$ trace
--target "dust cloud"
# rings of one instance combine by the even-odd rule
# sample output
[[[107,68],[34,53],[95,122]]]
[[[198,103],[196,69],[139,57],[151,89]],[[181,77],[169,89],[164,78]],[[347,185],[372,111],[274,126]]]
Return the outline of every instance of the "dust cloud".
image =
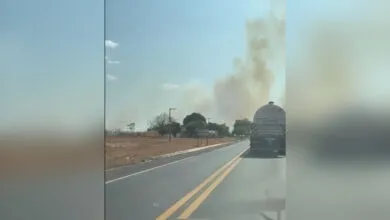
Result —
[[[147,109],[141,109],[137,107],[131,108],[127,108],[116,118],[117,124],[112,123],[113,126],[125,125],[124,118],[130,119],[136,123],[138,128],[143,129],[145,122],[161,112],[167,112],[168,106],[173,106],[177,108],[172,114],[176,120],[181,121],[188,114],[192,112],[199,112],[212,121],[218,123],[224,123],[231,127],[236,119],[245,118],[251,119],[257,109],[271,100],[280,106],[284,106],[284,94],[278,94],[284,92],[284,88],[275,91],[275,84],[278,83],[279,76],[284,75],[285,67],[285,1],[271,1],[271,7],[268,13],[261,17],[248,19],[243,29],[247,38],[244,39],[246,46],[245,54],[232,60],[232,68],[231,72],[226,72],[226,75],[210,83],[192,81],[178,87],[175,87],[176,91],[180,91],[178,97],[173,97],[172,92],[169,94],[159,91],[153,91],[150,99],[156,100],[157,96],[161,103],[155,103],[153,108],[149,106]]]
[[[202,113],[205,117],[209,117],[213,115],[214,103],[213,98],[211,94],[204,85],[200,82],[190,82],[186,84],[183,93],[183,97],[180,101],[181,107],[174,114],[179,118],[184,118],[188,114],[192,112],[197,112]]]
[[[281,64],[284,68],[285,48],[285,18],[284,13],[278,17],[271,8],[271,12],[263,18],[248,20],[245,27],[246,35],[246,45],[247,49],[245,58],[235,58],[233,61],[233,69],[231,73],[224,77],[216,80],[210,95],[204,92],[204,88],[198,87],[192,87],[184,98],[181,109],[191,109],[211,117],[217,121],[223,122],[231,125],[237,119],[245,117],[251,119],[258,108],[272,100],[276,102],[283,101],[278,105],[283,105],[284,103],[284,97],[272,97],[272,91],[277,73],[275,69],[280,69]]]
[[[259,20],[248,21],[246,25],[247,39],[247,58],[243,60],[237,58],[234,62],[234,72],[225,78],[217,81],[214,86],[214,95],[217,107],[217,113],[222,116],[224,120],[234,120],[241,117],[246,117],[251,118],[256,110],[262,105],[266,104],[271,98],[271,90],[274,83],[276,74],[272,69],[270,64],[275,56],[284,56],[281,52],[281,44],[284,39],[283,32],[279,31],[281,23],[271,19],[257,19]]]

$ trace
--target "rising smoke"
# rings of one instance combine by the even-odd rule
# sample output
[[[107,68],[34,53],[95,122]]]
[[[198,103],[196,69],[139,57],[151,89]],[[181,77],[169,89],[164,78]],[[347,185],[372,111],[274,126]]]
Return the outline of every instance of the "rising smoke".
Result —
[[[217,107],[217,112],[225,120],[233,120],[242,117],[246,117],[251,118],[256,110],[262,105],[266,104],[271,98],[271,91],[274,84],[276,73],[272,68],[271,63],[279,57],[277,56],[283,56],[283,48],[284,32],[278,31],[285,21],[275,20],[270,17],[266,19],[260,19],[252,21],[248,21],[246,26],[247,38],[247,56],[246,60],[236,59],[234,63],[235,68],[233,73],[225,78],[217,81],[214,86],[214,95]]]
[[[174,118],[180,121],[188,114],[192,112],[198,112],[209,118],[214,122],[221,123],[225,123],[231,127],[236,119],[243,118],[251,119],[257,109],[271,100],[277,102],[275,103],[284,107],[284,94],[273,94],[273,90],[277,81],[277,76],[284,75],[285,59],[285,1],[275,0],[271,3],[271,8],[268,14],[256,19],[249,19],[244,26],[244,30],[246,34],[246,39],[244,39],[246,46],[246,53],[242,57],[238,57],[232,60],[232,71],[225,76],[215,81],[211,89],[200,82],[190,82],[185,85],[181,85],[179,89],[181,94],[178,100],[165,102],[172,99],[171,93],[168,95],[157,91],[151,92],[150,99],[155,99],[162,100],[163,103],[155,104],[147,108],[141,107],[126,108],[123,113],[118,118],[117,123],[117,127],[122,127],[126,123],[121,121],[126,118],[140,126],[162,111],[166,112],[169,104],[177,108],[173,114]],[[177,102],[181,104],[175,104]]]
[[[269,15],[263,18],[248,20],[245,27],[246,35],[246,44],[247,50],[245,58],[237,58],[233,60],[233,71],[225,77],[217,80],[214,85],[212,94],[205,94],[203,88],[196,89],[193,86],[188,94],[192,97],[185,96],[183,104],[186,110],[190,106],[193,111],[198,111],[211,116],[218,121],[223,121],[230,125],[234,120],[245,117],[251,119],[258,108],[274,98],[271,93],[275,82],[276,75],[281,73],[276,71],[280,69],[284,69],[285,47],[285,20],[284,13],[278,17],[271,8]],[[284,104],[284,95],[278,97],[274,101],[283,106]]]

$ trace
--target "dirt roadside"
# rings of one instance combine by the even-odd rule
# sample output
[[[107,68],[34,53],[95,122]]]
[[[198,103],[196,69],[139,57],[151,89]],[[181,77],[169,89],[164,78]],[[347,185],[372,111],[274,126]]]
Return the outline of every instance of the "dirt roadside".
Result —
[[[204,139],[200,140],[189,138],[173,138],[170,144],[166,137],[142,137],[120,136],[106,136],[106,153],[105,157],[106,161],[106,169],[108,169],[120,166],[144,162],[155,156],[172,153],[179,151],[222,143],[230,143],[236,140],[233,138],[211,138],[207,141]]]

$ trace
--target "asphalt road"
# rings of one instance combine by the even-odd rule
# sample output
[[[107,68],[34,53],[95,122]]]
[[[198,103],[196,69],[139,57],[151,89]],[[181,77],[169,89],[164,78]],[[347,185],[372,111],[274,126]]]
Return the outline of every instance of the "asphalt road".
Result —
[[[121,173],[122,177],[111,175],[106,184],[106,219],[111,220],[133,219],[137,220],[160,219],[276,219],[284,219],[285,177],[285,158],[265,158],[251,157],[246,151],[250,142],[244,141],[226,147],[183,158],[165,163],[159,164],[157,168],[135,166],[136,168],[125,168],[129,173],[114,172]]]

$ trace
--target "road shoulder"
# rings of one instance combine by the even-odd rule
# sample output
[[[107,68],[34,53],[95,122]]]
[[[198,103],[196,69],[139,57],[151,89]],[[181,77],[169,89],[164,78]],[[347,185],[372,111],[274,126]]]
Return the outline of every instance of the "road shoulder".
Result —
[[[215,146],[209,147],[203,147],[199,150],[180,151],[170,154],[163,155],[152,158],[149,161],[142,163],[128,165],[105,170],[105,175],[106,183],[109,183],[121,178],[125,177],[139,174],[146,171],[178,162],[198,155],[220,149],[232,145],[238,142],[233,142],[231,143],[226,143]]]

